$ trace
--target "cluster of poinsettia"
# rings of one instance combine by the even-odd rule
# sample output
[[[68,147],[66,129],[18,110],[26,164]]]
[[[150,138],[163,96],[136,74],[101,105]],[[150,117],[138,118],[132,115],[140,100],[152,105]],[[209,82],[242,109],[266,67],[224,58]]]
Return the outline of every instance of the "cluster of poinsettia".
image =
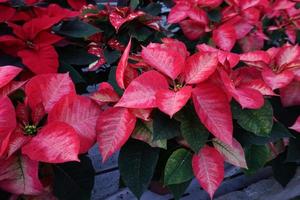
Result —
[[[42,195],[51,191],[51,185],[46,185],[39,178],[39,163],[62,163],[72,161],[78,161],[78,155],[87,152],[95,142],[96,138],[95,126],[100,111],[95,103],[87,97],[77,95],[75,89],[74,85],[68,74],[43,74],[27,79],[21,68],[10,66],[0,66],[0,137],[0,188],[13,194],[20,195]],[[17,91],[24,91],[19,98],[12,96]]]
[[[93,54],[99,57],[99,60],[89,66],[89,71],[94,71],[100,68],[104,64],[106,63],[104,55],[104,50],[106,45],[110,47],[111,49],[120,51],[124,51],[125,46],[117,40],[117,35],[124,26],[129,23],[135,20],[144,25],[154,30],[160,31],[159,20],[161,18],[152,16],[143,11],[138,10],[138,11],[133,10],[129,7],[119,7],[106,4],[104,8],[100,9],[96,6],[92,4],[88,4],[90,5],[83,6],[80,11],[81,13],[80,15],[82,20],[95,26],[99,26],[99,22],[100,20],[103,24],[107,23],[112,26],[115,30],[117,34],[110,35],[112,34],[99,33],[89,38],[90,42],[89,49],[89,53]]]
[[[131,136],[136,124],[137,119],[145,121],[151,121],[151,113],[154,109],[158,109],[172,118],[191,100],[200,121],[215,138],[222,148],[206,146],[194,154],[192,164],[194,173],[203,188],[212,196],[224,178],[224,169],[223,165],[224,159],[228,162],[240,167],[247,168],[243,148],[233,137],[233,123],[230,103],[234,100],[240,104],[243,109],[260,109],[265,103],[264,97],[279,95],[284,106],[300,105],[299,96],[300,82],[299,78],[300,66],[300,47],[288,45],[278,48],[272,48],[267,51],[255,51],[239,54],[221,50],[205,44],[197,45],[198,52],[190,55],[183,43],[174,39],[164,38],[162,43],[151,43],[141,51],[141,59],[135,60],[136,56],[130,54],[131,40],[127,46],[116,69],[116,79],[118,86],[125,90],[121,97],[117,94],[109,83],[105,82],[100,84],[98,91],[90,96],[106,110],[101,114],[97,123],[97,138],[101,154],[105,160],[124,145]],[[236,155],[236,157],[229,156],[224,150],[224,146]],[[299,131],[299,119],[292,128]],[[276,89],[280,89],[278,95]]]
[[[191,40],[196,40],[208,33],[212,32],[212,41],[221,49],[229,51],[233,48],[236,43],[240,45],[244,52],[261,49],[268,38],[265,34],[264,29],[263,20],[270,19],[274,19],[275,23],[267,28],[269,32],[283,29],[292,43],[295,43],[296,39],[296,33],[299,28],[300,12],[296,7],[297,0],[278,0],[274,1],[264,0],[214,0],[210,1],[200,0],[195,1],[193,0],[178,0],[174,1],[176,5],[172,8],[168,17],[168,22],[172,24],[178,23],[186,37]]]
[[[186,37],[192,41],[209,36],[208,44],[198,44],[195,53],[191,54],[184,43],[175,39],[163,38],[161,43],[153,43],[141,48],[141,53],[135,54],[130,50],[139,51],[140,47],[138,43],[149,44],[149,31],[160,31],[161,36],[166,32],[159,27],[159,18],[150,16],[143,11],[137,11],[133,8],[125,7],[86,5],[85,1],[68,0],[65,4],[74,10],[63,8],[56,4],[48,4],[44,1],[34,0],[26,0],[19,10],[13,1],[0,0],[0,24],[7,26],[0,36],[0,51],[15,57],[19,57],[27,68],[23,70],[13,66],[0,66],[0,188],[15,194],[39,195],[52,189],[38,177],[39,163],[59,163],[78,160],[78,154],[84,153],[97,141],[104,161],[123,146],[130,137],[141,140],[155,147],[167,147],[166,140],[174,138],[180,144],[191,159],[181,158],[180,165],[189,162],[187,169],[191,164],[194,174],[211,198],[224,178],[224,161],[243,168],[249,167],[243,148],[233,134],[236,123],[233,119],[234,111],[233,105],[240,105],[240,111],[255,111],[265,108],[272,111],[267,99],[279,97],[284,107],[300,106],[300,48],[295,43],[300,17],[299,0],[187,0],[177,0],[168,17],[168,22],[174,24],[178,23]],[[88,52],[99,57],[98,61],[90,64],[89,71],[97,70],[106,62],[113,63],[104,56],[104,50],[115,50],[123,52],[115,72],[116,84],[109,84],[115,81],[100,83],[98,90],[87,97],[77,95],[73,83],[67,74],[57,74],[60,58],[55,47],[64,47],[79,41],[75,40],[65,41],[62,35],[86,39],[79,46],[88,42]],[[280,47],[269,48],[266,44],[270,39],[269,32],[284,31],[290,43]],[[154,141],[155,117],[168,115],[167,128],[158,133],[168,136],[157,136]],[[188,131],[191,137],[185,137],[184,132],[177,134],[177,129],[168,130],[169,123],[181,122],[180,126],[187,126],[196,131]],[[262,123],[261,129],[254,123],[252,132],[259,136],[270,136],[272,127]],[[97,30],[87,34],[78,33],[78,28],[83,32],[90,32],[85,29],[80,29],[83,23],[105,30],[101,33]],[[177,184],[190,179],[190,174],[179,181],[166,176],[164,181],[166,185]],[[197,112],[196,120],[182,120],[193,116],[193,112],[184,112],[190,107]],[[300,132],[300,116],[290,129]],[[132,38],[126,46],[118,41],[126,41],[130,34]],[[211,133],[209,137],[198,138],[202,134],[207,133],[206,129]],[[272,126],[272,112],[267,114]],[[162,37],[157,34],[154,39],[158,41]],[[32,77],[27,69],[38,75]],[[245,124],[237,123],[247,131]],[[76,19],[80,25],[72,26]],[[130,168],[133,159],[126,164]],[[182,153],[181,148],[173,154]],[[165,174],[170,174],[166,165]],[[263,25],[269,19],[271,24]],[[198,130],[204,124],[203,132]],[[54,31],[54,26],[62,32]],[[238,51],[236,47],[241,47],[242,52]],[[143,183],[143,189],[149,185]],[[140,129],[141,123],[146,127]],[[251,117],[245,118],[251,122]],[[122,162],[120,168],[122,175]]]
[[[12,33],[8,34],[4,34],[0,36],[0,50],[12,56],[16,56],[22,59],[22,63],[35,74],[50,73],[56,73],[59,66],[58,55],[53,45],[63,40],[64,38],[52,32],[51,28],[62,21],[73,18],[79,15],[79,12],[63,8],[56,4],[50,4],[46,7],[42,7],[38,5],[39,1],[26,1],[26,9],[15,9],[12,4],[12,2],[5,1],[2,5],[0,1],[0,8],[1,12],[0,17],[0,23],[5,23],[12,29]],[[40,66],[42,62],[43,67]]]

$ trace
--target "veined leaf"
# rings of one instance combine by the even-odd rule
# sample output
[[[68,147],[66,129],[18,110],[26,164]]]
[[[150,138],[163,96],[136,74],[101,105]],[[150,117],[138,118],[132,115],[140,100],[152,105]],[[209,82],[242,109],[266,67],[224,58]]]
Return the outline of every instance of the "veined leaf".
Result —
[[[248,169],[244,171],[248,174],[252,174],[255,173],[258,169],[262,168],[265,165],[269,158],[270,153],[268,148],[264,145],[259,145],[261,146],[255,145],[253,145],[248,148],[247,148],[245,153]]]
[[[201,83],[194,89],[192,94],[194,106],[199,118],[205,127],[216,137],[222,141],[227,144],[231,144],[232,140],[233,127],[232,120],[232,116],[228,100],[226,95],[223,90],[214,84],[209,82],[204,82],[206,83]]]
[[[215,138],[214,140],[213,138],[213,144],[216,149],[222,154],[226,162],[230,163],[238,167],[245,168],[247,168],[247,166],[245,158],[245,154],[243,149],[239,142],[233,138],[231,146],[227,144],[226,144],[219,140]]]
[[[271,132],[273,124],[273,109],[271,104],[266,99],[264,106],[261,108],[256,110],[248,109],[242,109],[238,106],[234,106],[233,111],[234,118],[237,119],[238,124],[244,129],[253,133],[259,136],[269,136]]]
[[[154,114],[153,121],[153,140],[170,139],[180,135],[180,126],[179,122],[174,119],[170,119],[169,116],[168,116],[163,113],[159,112],[155,112]]]
[[[199,151],[205,144],[209,136],[209,132],[207,130],[202,124],[196,114],[193,108],[185,108],[180,114],[183,116],[178,118],[181,123],[180,126],[181,133],[183,137],[187,142],[192,150],[195,152],[199,152]]]
[[[55,121],[59,121],[64,122],[72,126],[76,131],[80,138],[80,153],[86,153],[92,146],[96,140],[96,124],[100,111],[96,103],[86,97],[77,95],[78,96],[71,95],[67,95],[62,97],[60,101],[56,103],[48,115],[48,121],[50,122]]]
[[[137,78],[132,81],[126,89],[124,93],[119,102],[115,105],[116,107],[139,108],[153,108],[157,106],[156,97],[156,92],[162,89],[168,89],[169,86],[167,81],[164,76],[157,72],[157,71],[152,70],[147,72],[146,72],[141,75]]]
[[[167,140],[165,139],[157,140],[153,141],[153,121],[145,122],[138,120],[136,124],[136,126],[131,137],[135,139],[143,141],[147,143],[151,146],[153,147],[157,147],[167,149]]]
[[[172,185],[168,185],[169,190],[170,190],[173,195],[175,200],[180,200],[181,197],[184,193],[190,184],[191,182],[192,181],[188,181],[183,183]]]
[[[206,191],[207,191],[210,196],[211,200],[212,199],[215,192],[221,183],[224,177],[224,160],[223,158],[217,150],[212,147],[206,146],[201,149],[199,153],[194,155],[192,161],[192,163],[193,171],[196,177],[202,188]]]
[[[0,188],[15,194],[38,195],[43,191],[43,187],[38,177],[38,162],[30,159],[26,156],[17,156],[15,155],[5,160],[1,160],[0,173]]]
[[[187,150],[183,148],[181,148],[172,153],[172,154],[169,158],[166,164],[164,172],[164,184],[169,185],[183,183],[193,178],[192,163],[192,154]]]
[[[98,119],[96,128],[97,134],[97,140],[99,147],[100,152],[102,156],[104,162],[114,153],[122,147],[126,142],[130,136],[135,126],[136,121],[136,117],[130,113],[128,109],[124,108],[110,108],[105,111],[101,113]]]
[[[192,88],[193,87],[187,86],[186,86],[177,91],[172,91],[168,89],[163,90],[159,90],[156,94],[157,104],[158,108],[163,112],[167,114],[171,117],[183,107],[187,102],[191,96]]]
[[[53,191],[56,196],[61,199],[68,200],[78,199],[87,200],[91,198],[92,191],[94,184],[94,180],[95,174],[93,166],[91,160],[86,156],[80,156],[80,162],[70,162],[57,165],[54,166],[54,187]]]
[[[84,22],[77,19],[76,20],[70,21],[65,21],[62,23],[54,27],[53,28],[54,32],[55,32],[64,36],[72,37],[75,38],[79,38],[88,37],[96,33],[101,32],[101,30],[89,24]]]
[[[158,160],[159,153],[159,149],[150,147],[149,145],[143,142],[136,140],[129,140],[125,146],[121,149],[119,157],[119,167],[122,179],[128,188],[134,193],[137,198],[140,198],[143,193],[148,187],[150,183],[152,177]]]

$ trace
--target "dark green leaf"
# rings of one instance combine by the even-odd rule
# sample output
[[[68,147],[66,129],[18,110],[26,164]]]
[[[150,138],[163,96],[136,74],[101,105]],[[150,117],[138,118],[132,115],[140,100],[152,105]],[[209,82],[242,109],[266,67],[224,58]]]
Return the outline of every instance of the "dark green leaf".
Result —
[[[154,113],[153,122],[153,140],[168,139],[170,139],[180,135],[180,123],[174,119],[169,119],[171,118],[167,115],[161,112],[158,111]]]
[[[264,106],[261,108],[256,110],[250,109],[243,109],[239,106],[234,105],[232,110],[233,112],[234,118],[237,119],[238,124],[244,129],[253,133],[259,136],[268,136],[271,132],[273,124],[273,109],[271,104],[266,100]]]
[[[278,29],[280,30],[275,30],[271,32],[272,33],[267,36],[271,39],[266,42],[271,46],[281,46],[286,42],[285,38],[287,38],[285,33],[283,29]]]
[[[79,72],[70,65],[63,62],[61,62],[59,68],[58,72],[63,73],[69,72],[70,74],[70,76],[75,84],[80,83],[84,83],[86,82]]]
[[[157,147],[165,149],[167,149],[167,140],[159,140],[153,141],[153,121],[148,121],[150,122],[139,120],[138,120],[136,124],[135,128],[131,136],[131,137],[145,142],[148,144],[153,147]]]
[[[160,14],[161,12],[162,5],[161,4],[152,2],[153,3],[148,4],[144,9],[143,7],[143,11],[144,11],[149,14],[153,16],[156,16]]]
[[[72,65],[87,65],[92,63],[98,60],[98,57],[94,55],[88,53],[86,49],[75,47],[77,46],[70,45],[69,46],[61,48],[58,48],[56,49],[59,55],[59,59],[63,62]]]
[[[106,49],[104,51],[104,55],[105,59],[108,64],[112,64],[116,62],[120,58],[121,54],[119,51],[110,51]]]
[[[135,38],[139,41],[142,42],[144,41],[151,36],[152,32],[149,28],[145,27],[141,27],[137,28],[135,27],[131,27],[129,33],[131,36],[131,37]]]
[[[135,10],[139,4],[140,3],[139,0],[130,0],[130,8],[133,10]]]
[[[117,4],[118,6],[122,6],[123,7],[128,5],[129,0],[117,0]]]
[[[136,140],[129,140],[122,148],[120,152],[119,159],[119,167],[122,179],[128,188],[134,193],[136,197],[140,198],[143,193],[148,187],[150,183],[152,177],[158,160],[159,153],[159,149],[150,147],[149,145],[143,142]]]
[[[109,38],[114,37],[116,35],[116,31],[114,27],[109,23],[106,23],[102,22],[97,24],[100,29],[101,29],[104,34],[105,32],[104,37],[108,39]]]
[[[60,164],[54,165],[54,186],[53,191],[55,195],[58,199],[69,200],[79,199],[84,200],[89,200],[91,197],[91,192],[93,188],[94,182],[94,176],[95,172],[91,160],[86,156],[81,156],[80,162],[71,162]]]
[[[300,138],[299,136],[295,137],[297,138],[291,139],[290,140],[287,153],[287,157],[286,161],[289,162],[300,162]]]
[[[166,164],[164,172],[164,181],[165,185],[170,185],[182,183],[186,182],[194,177],[192,167],[192,154],[187,150],[183,148],[181,148],[172,153],[172,154],[169,158]]]
[[[268,161],[270,153],[268,148],[264,145],[253,145],[248,148],[246,148],[246,152],[245,153],[248,169],[244,171],[247,173],[245,174],[252,174],[256,172],[259,169],[263,168],[267,161]]]
[[[197,153],[205,144],[209,135],[209,133],[199,120],[199,119],[194,110],[189,108],[184,108],[180,114],[181,115],[183,115],[178,119],[181,123],[180,127],[181,133],[184,138],[187,142],[193,151]]]
[[[76,19],[77,20],[69,21],[65,21],[54,27],[53,26],[53,31],[61,35],[69,37],[77,38],[81,38],[88,37],[96,33],[101,32],[101,30],[91,25],[80,20]]]
[[[287,185],[294,176],[296,172],[297,168],[297,165],[294,163],[286,163],[285,160],[286,158],[285,154],[281,154],[275,158],[272,162],[272,166],[274,178],[284,187]]]
[[[22,67],[23,68],[24,66],[21,59],[17,57],[6,54],[2,52],[0,54],[0,66],[10,65]],[[1,26],[0,28],[1,30]]]
[[[108,81],[112,86],[117,93],[121,96],[122,96],[123,92],[123,91],[118,85],[116,81],[116,68],[118,67],[114,66],[112,67],[111,67],[108,79]]]
[[[191,181],[189,181],[182,183],[173,185],[169,185],[168,187],[170,191],[171,191],[173,195],[175,200],[180,200],[181,197],[184,193],[190,184]]]
[[[210,21],[214,22],[218,22],[217,23],[221,21],[221,16],[222,18],[220,11],[218,10],[212,10],[207,12],[208,15],[208,19],[209,17]]]
[[[249,144],[263,145],[271,142],[275,142],[283,138],[287,138],[294,137],[284,125],[279,122],[275,122],[273,126],[270,135],[267,137],[261,137],[253,134],[249,132],[245,131],[238,133],[237,137],[243,141]]]

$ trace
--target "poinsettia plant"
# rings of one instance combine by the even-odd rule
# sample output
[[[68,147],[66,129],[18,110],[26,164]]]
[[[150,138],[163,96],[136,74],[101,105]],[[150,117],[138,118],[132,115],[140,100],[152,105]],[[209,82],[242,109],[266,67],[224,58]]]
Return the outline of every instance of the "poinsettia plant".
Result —
[[[0,153],[1,163],[0,188],[16,195],[37,195],[51,198],[53,188],[51,183],[46,176],[45,179],[39,179],[39,165],[51,166],[50,163],[62,163],[72,161],[79,161],[79,154],[86,153],[94,143],[96,136],[95,128],[97,119],[100,111],[95,103],[87,97],[77,95],[74,84],[68,74],[45,74],[34,76],[28,79],[16,82],[12,80],[25,78],[21,69],[13,66],[1,66],[1,139]],[[19,97],[15,97],[16,93]]]
[[[119,7],[108,4],[89,4],[85,1],[37,1],[0,1],[0,81],[1,111],[0,166],[1,170],[0,179],[1,199],[5,190],[14,198],[25,198],[70,199],[78,198],[89,199],[93,188],[95,172],[90,160],[86,155],[87,151],[96,143],[96,123],[101,110],[98,104],[88,97],[79,94],[86,93],[98,83],[108,78],[107,73],[112,65],[117,62],[131,36],[135,45],[155,37],[160,31],[159,17],[153,16],[160,13],[160,4],[154,3],[142,10],[135,11],[128,7]],[[136,27],[142,28],[134,37],[132,33]]]
[[[299,32],[300,8],[298,0],[209,0],[142,1],[138,0],[111,2],[103,4],[90,1],[41,1],[37,0],[15,1],[2,0],[0,4],[0,167],[0,188],[15,197],[49,199],[90,199],[94,175],[93,168],[86,153],[94,144],[98,145],[103,163],[120,150],[119,165],[122,181],[139,198],[152,183],[159,182],[174,194],[175,199],[179,199],[194,176],[211,199],[224,179],[224,162],[240,167],[247,174],[252,174],[266,165],[272,165],[275,177],[284,187],[293,176],[300,159],[299,141],[300,123],[300,61]]]
[[[129,41],[114,73],[115,81],[101,83],[97,91],[90,95],[104,110],[97,121],[97,138],[99,149],[104,161],[121,148],[119,159],[119,165],[123,181],[137,197],[141,196],[152,180],[158,180],[179,198],[192,178],[196,178],[212,199],[224,177],[224,161],[244,169],[245,173],[251,174],[268,163],[272,165],[276,178],[282,185],[286,185],[292,176],[286,174],[285,180],[277,174],[279,169],[290,166],[295,173],[297,156],[292,156],[298,137],[292,134],[297,132],[299,120],[299,56],[300,50],[296,38],[298,4],[292,1],[274,1],[175,1],[167,20],[174,25],[169,27],[175,39],[162,38],[160,42],[153,42],[142,46],[142,49],[132,48],[132,40]],[[290,7],[294,14],[288,14]],[[178,23],[180,30],[174,28]],[[139,169],[141,174],[135,174]],[[286,24],[281,23],[285,20]]]

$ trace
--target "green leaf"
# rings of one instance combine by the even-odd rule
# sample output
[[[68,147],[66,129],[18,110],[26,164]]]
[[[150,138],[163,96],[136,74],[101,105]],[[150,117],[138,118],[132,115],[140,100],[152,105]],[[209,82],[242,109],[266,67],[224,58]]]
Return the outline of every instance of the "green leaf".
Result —
[[[171,191],[173,195],[175,200],[180,200],[181,197],[184,193],[190,184],[191,180],[183,183],[172,185],[168,185],[169,190]]]
[[[273,109],[271,104],[267,101],[265,101],[265,103],[263,107],[259,109],[255,110],[249,109],[243,109],[239,106],[234,106],[232,110],[233,112],[234,118],[237,119],[238,124],[244,129],[253,133],[259,136],[268,136],[271,132],[273,124]]]
[[[194,177],[192,167],[192,154],[184,148],[181,148],[172,153],[172,154],[169,158],[166,164],[164,172],[164,181],[165,185],[170,185],[182,183],[186,182]]]
[[[57,33],[58,34],[69,37],[77,38],[81,38],[88,37],[96,33],[101,32],[101,30],[93,26],[78,19],[70,21],[65,21],[53,27],[53,31]]]
[[[79,199],[84,200],[89,200],[91,197],[91,192],[93,188],[94,184],[94,178],[95,172],[91,160],[86,156],[80,156],[80,162],[68,162],[66,163],[53,165],[54,173],[54,179],[53,192],[58,199],[69,200]]]
[[[133,10],[135,10],[139,4],[140,3],[139,0],[130,0],[130,8]]]
[[[297,138],[291,139],[290,140],[288,147],[286,162],[300,162],[300,138],[299,136],[295,137]]]
[[[279,122],[275,122],[272,128],[270,135],[267,137],[263,137],[255,135],[246,131],[240,132],[239,133],[237,136],[238,139],[244,141],[241,143],[254,144],[259,145],[263,145],[271,142],[275,142],[283,138],[287,138],[294,137],[289,131],[283,124]]]
[[[153,122],[153,140],[168,139],[170,139],[180,135],[180,123],[177,121],[173,119],[169,119],[171,118],[167,115],[161,112],[158,111],[154,113]]]
[[[153,141],[153,121],[146,122],[148,121],[143,122],[142,120],[138,120],[136,124],[136,126],[131,136],[132,138],[140,140],[145,142],[151,146],[153,147],[157,147],[165,149],[167,149],[167,140],[164,139],[160,140]]]
[[[274,178],[284,187],[287,185],[294,176],[296,173],[297,168],[297,164],[293,163],[286,163],[285,160],[286,158],[285,154],[281,154],[275,158],[272,162],[272,166],[273,174]]]
[[[116,81],[116,70],[117,66],[112,66],[114,67],[111,67],[108,78],[108,81],[112,86],[117,93],[117,94],[121,96],[123,95],[123,91],[118,85]]]
[[[217,23],[221,21],[221,16],[222,18],[220,11],[218,10],[211,10],[207,12],[208,17],[210,21],[214,22],[218,22]]]
[[[187,142],[193,151],[197,153],[205,144],[209,136],[209,133],[199,120],[199,119],[195,112],[193,108],[185,107],[179,114],[179,121],[181,122],[180,127],[181,133],[184,138]]]
[[[142,42],[146,40],[151,36],[152,32],[149,28],[145,27],[141,27],[137,28],[136,26],[131,26],[129,30],[129,35],[130,33],[131,37],[135,38],[139,41]]]
[[[89,54],[86,49],[75,47],[77,46],[70,45],[65,47],[59,48],[56,49],[59,55],[59,59],[63,62],[72,65],[87,65],[92,63],[98,60],[98,57],[92,54]]]
[[[140,198],[143,193],[148,187],[150,183],[152,177],[158,160],[159,154],[159,149],[150,147],[149,145],[143,142],[136,140],[129,140],[121,149],[118,162],[121,176],[124,182],[129,189],[134,193],[137,198]]]
[[[247,173],[245,174],[253,174],[259,169],[263,168],[267,161],[268,161],[270,153],[268,148],[264,145],[253,145],[248,148],[246,148],[246,152],[245,153],[248,169],[244,171]]]
[[[161,12],[162,5],[161,4],[152,2],[153,3],[148,4],[145,8],[142,9],[143,11],[150,15],[155,16],[159,15]]]
[[[117,62],[121,55],[122,54],[118,51],[110,51],[107,49],[104,50],[104,55],[105,59],[108,64],[112,64],[116,62]]]
[[[60,62],[60,65],[58,70],[60,73],[64,73],[69,72],[70,74],[70,76],[72,80],[75,84],[80,83],[86,83],[86,82],[79,72],[70,65],[66,63],[62,62]]]

